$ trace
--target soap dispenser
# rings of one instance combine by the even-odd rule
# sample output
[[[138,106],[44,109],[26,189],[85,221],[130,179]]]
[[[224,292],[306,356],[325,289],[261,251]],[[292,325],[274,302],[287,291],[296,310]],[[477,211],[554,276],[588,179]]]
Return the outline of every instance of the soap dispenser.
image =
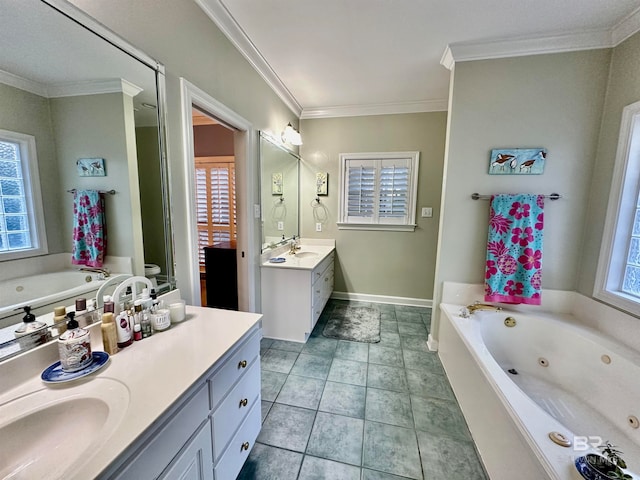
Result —
[[[46,343],[49,339],[49,331],[45,322],[37,321],[35,316],[31,312],[31,306],[25,306],[23,307],[25,314],[22,324],[15,331],[15,336],[18,340],[19,344],[24,348],[28,348]]]
[[[58,338],[58,346],[62,370],[66,372],[74,372],[82,369],[88,366],[92,363],[92,355],[90,337],[90,332],[80,327],[75,317],[75,312],[68,312],[67,330]]]

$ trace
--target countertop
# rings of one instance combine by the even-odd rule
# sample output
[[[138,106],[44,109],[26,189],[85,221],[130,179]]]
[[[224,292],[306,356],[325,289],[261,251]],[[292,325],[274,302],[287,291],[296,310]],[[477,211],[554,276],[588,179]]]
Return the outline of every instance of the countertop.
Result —
[[[263,315],[202,307],[186,306],[187,318],[181,323],[172,325],[169,330],[156,333],[152,337],[136,342],[111,356],[106,367],[84,379],[53,386],[58,390],[67,388],[72,395],[75,387],[98,378],[113,379],[125,385],[129,391],[129,403],[124,417],[115,431],[109,438],[105,438],[91,458],[85,458],[84,463],[64,477],[68,479],[75,478],[79,479],[94,478],[122,453],[141,434],[149,427],[178,399],[248,332],[256,327]],[[50,387],[44,384],[37,375],[7,391],[0,392],[0,404],[21,394]],[[43,363],[41,370],[49,366]]]
[[[286,259],[286,261],[282,263],[272,263],[267,260],[262,262],[261,266],[267,268],[290,269],[297,269],[312,270],[326,258],[329,254],[335,250],[334,245],[316,245],[302,243],[300,251],[299,249],[295,255],[289,254],[289,248],[287,247],[286,251],[273,255],[273,257],[281,257]],[[305,252],[310,252],[317,253],[317,255],[300,257],[297,254],[305,254]]]

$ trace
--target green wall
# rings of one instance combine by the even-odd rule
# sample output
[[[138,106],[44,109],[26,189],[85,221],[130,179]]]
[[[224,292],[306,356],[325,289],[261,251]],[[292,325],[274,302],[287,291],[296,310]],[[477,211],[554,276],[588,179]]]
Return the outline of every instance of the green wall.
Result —
[[[336,292],[402,297],[430,301],[433,287],[445,137],[447,112],[424,113],[301,120],[301,131],[304,143],[301,149],[301,236],[312,238],[336,238],[336,262],[335,287]],[[418,226],[414,232],[338,230],[336,224],[338,217],[339,187],[339,153],[379,152],[420,151],[416,221]],[[320,197],[328,212],[328,220],[321,233],[316,232],[311,202],[315,197],[315,172],[329,172],[328,197]],[[435,215],[431,218],[421,218],[419,214],[422,206],[431,206]]]

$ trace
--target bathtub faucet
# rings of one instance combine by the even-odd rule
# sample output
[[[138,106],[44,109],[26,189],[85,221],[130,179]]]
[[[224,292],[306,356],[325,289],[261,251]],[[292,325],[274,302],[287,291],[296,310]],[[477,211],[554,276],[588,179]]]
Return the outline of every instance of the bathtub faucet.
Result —
[[[104,279],[110,276],[110,272],[107,268],[103,268],[83,267],[78,270],[81,271],[85,271],[87,272],[98,273],[100,279]]]
[[[478,300],[472,304],[467,306],[460,309],[460,317],[467,318],[475,312],[479,310],[501,311],[502,309],[501,307],[488,304],[479,303]]]

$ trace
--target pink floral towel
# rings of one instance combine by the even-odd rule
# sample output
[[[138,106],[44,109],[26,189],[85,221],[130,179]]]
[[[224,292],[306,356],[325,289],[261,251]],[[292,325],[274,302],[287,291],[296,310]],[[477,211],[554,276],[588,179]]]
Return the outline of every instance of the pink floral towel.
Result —
[[[79,190],[74,193],[74,223],[73,236],[72,265],[84,265],[92,267],[102,267],[106,249],[106,220],[104,210],[104,200],[102,194],[94,190]]]
[[[543,223],[544,195],[521,194],[515,195],[500,194],[492,196],[490,206],[490,217],[487,248],[485,279],[485,302],[520,303],[541,305],[541,288],[543,237]]]

